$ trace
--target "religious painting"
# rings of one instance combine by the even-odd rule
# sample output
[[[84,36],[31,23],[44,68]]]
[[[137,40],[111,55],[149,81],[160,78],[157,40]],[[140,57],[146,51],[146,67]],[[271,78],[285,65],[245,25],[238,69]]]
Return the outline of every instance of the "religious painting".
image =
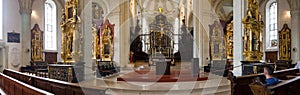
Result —
[[[14,30],[13,32],[9,32],[7,35],[7,42],[10,43],[20,43],[20,33],[16,33]]]
[[[278,35],[279,33],[279,59],[282,60],[290,60],[291,58],[291,29],[287,26],[289,25],[285,24],[284,25],[281,31],[279,31]]]
[[[69,19],[73,18],[73,8],[71,7],[66,9],[68,10],[67,11],[68,14],[67,17],[68,15],[67,19]]]

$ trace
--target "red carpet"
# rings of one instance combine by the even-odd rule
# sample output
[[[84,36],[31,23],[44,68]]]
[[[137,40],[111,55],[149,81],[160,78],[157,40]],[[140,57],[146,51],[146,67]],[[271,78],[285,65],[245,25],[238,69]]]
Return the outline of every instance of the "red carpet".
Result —
[[[206,73],[199,73],[201,74],[197,77],[193,77],[190,71],[171,71],[171,75],[156,75],[156,72],[154,71],[134,71],[136,72],[131,72],[127,74],[124,74],[124,75],[117,78],[117,81],[122,81],[139,82],[172,82],[189,81],[201,81],[209,79],[207,78],[208,74]]]

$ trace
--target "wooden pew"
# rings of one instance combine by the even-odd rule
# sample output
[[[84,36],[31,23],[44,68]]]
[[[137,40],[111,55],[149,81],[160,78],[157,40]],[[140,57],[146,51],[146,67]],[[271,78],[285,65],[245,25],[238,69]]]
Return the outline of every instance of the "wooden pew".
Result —
[[[281,83],[271,86],[267,87],[268,90],[272,92],[271,93],[275,94],[276,95],[300,95],[300,90],[299,92],[300,86],[300,76],[297,77],[292,79],[287,80],[283,80]]]
[[[29,84],[30,85],[55,94],[56,95],[104,95],[107,88],[97,88],[85,87],[81,87],[77,84],[79,83],[71,83],[57,80],[45,78],[29,75],[23,73],[8,69],[4,69],[3,73],[16,79]]]
[[[3,91],[8,95],[55,95],[53,94],[48,92],[37,88],[22,82],[13,78],[3,74],[4,73],[0,73],[0,86]]]
[[[300,80],[300,76],[297,77],[292,79],[287,80],[283,80],[283,81],[277,84],[271,86],[267,86],[267,85],[260,82],[256,82],[249,84],[250,87],[253,93],[253,94],[258,95],[300,95],[300,92],[298,91],[300,88],[300,84],[299,86]]]
[[[235,77],[231,71],[228,76],[228,78],[231,82],[231,89],[232,95],[253,95],[250,86],[249,88],[249,84],[253,83],[253,79],[257,78],[257,77],[261,79],[261,80],[265,80],[265,75],[264,77],[263,73],[257,74],[248,75],[244,76]],[[275,71],[273,76],[281,80],[288,80],[288,78],[286,76],[290,75],[294,75],[298,73],[299,73],[299,69],[290,68],[292,69],[288,69],[279,71]]]

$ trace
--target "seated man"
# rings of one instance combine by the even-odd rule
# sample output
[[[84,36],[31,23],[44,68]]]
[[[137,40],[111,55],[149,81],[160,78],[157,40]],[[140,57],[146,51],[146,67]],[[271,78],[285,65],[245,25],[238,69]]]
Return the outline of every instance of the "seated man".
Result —
[[[272,76],[274,71],[274,70],[271,66],[267,65],[264,67],[264,74],[266,78],[265,82],[266,82],[267,85],[274,85],[280,82],[280,80]]]

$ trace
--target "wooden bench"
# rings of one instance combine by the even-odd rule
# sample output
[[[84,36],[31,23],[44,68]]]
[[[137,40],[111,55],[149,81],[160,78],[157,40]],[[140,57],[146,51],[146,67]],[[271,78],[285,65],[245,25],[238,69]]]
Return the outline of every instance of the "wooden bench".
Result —
[[[51,79],[45,78],[29,75],[23,73],[8,69],[4,69],[3,73],[16,79],[29,84],[30,85],[55,94],[56,95],[104,95],[107,88],[100,88],[84,87],[80,87],[78,83],[70,83],[68,82]]]
[[[270,86],[266,86],[265,84],[261,83],[255,82],[251,84],[249,84],[249,86],[251,89],[254,95],[300,95],[300,92],[298,91],[300,88],[300,76],[297,77],[292,79],[287,80],[283,80],[283,81],[277,84]]]
[[[232,95],[253,95],[250,86],[249,88],[249,84],[253,83],[253,79],[257,78],[257,77],[262,80],[265,80],[265,75],[264,77],[263,73],[257,74],[248,75],[244,76],[235,77],[231,71],[228,76],[228,78],[231,82],[231,89]],[[285,76],[293,75],[297,75],[295,74],[299,73],[299,69],[290,68],[292,69],[288,69],[279,71],[275,71],[273,76],[281,80],[288,80],[289,78]]]
[[[53,94],[48,92],[37,88],[22,82],[13,78],[3,74],[4,73],[0,73],[0,86],[3,91],[8,95],[55,95]]]

